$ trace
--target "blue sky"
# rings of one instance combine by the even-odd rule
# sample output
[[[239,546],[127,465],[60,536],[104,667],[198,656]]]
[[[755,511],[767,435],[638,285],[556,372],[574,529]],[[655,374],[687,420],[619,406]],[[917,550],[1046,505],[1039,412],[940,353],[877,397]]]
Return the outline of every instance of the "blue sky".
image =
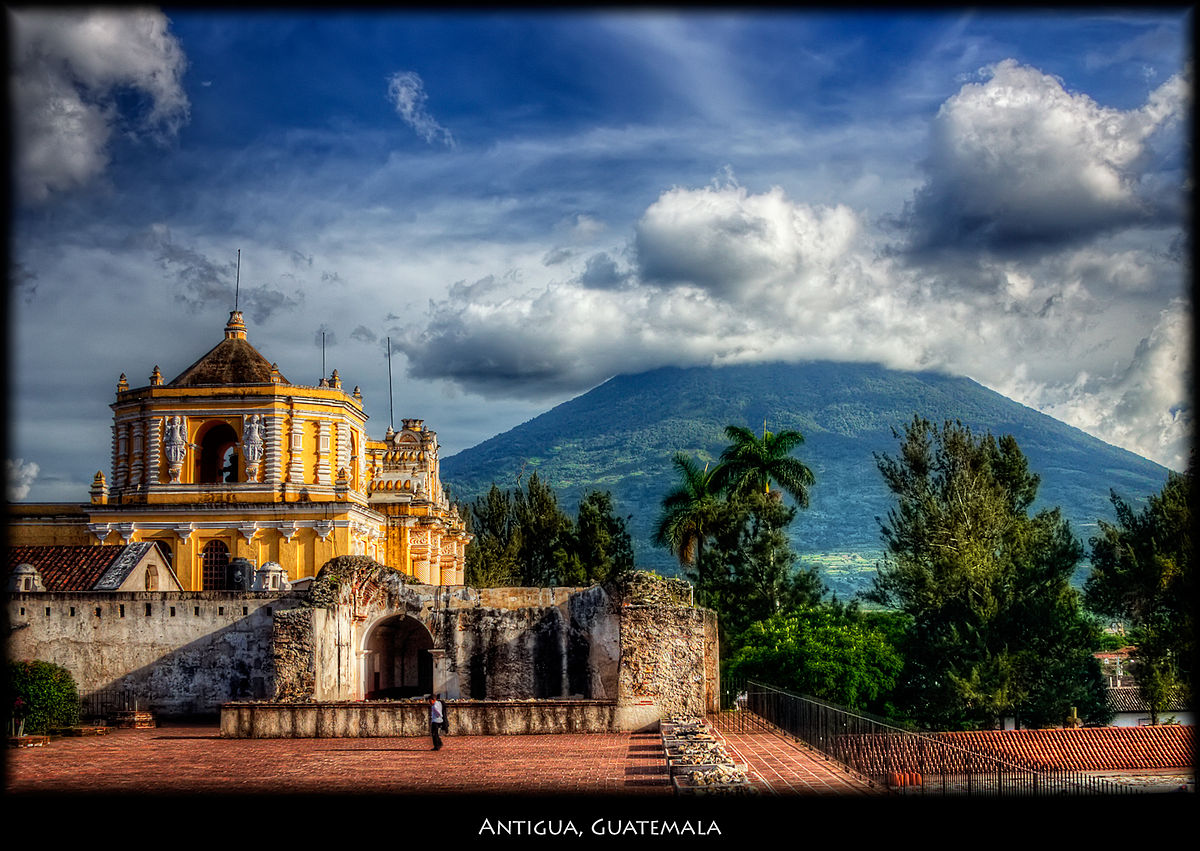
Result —
[[[1163,464],[1182,468],[1191,432],[1188,143],[1191,115],[1190,16],[1183,10],[753,12],[625,11],[455,13],[167,10],[9,12],[15,171],[11,263],[10,495],[31,500],[83,500],[94,471],[109,467],[109,406],[121,372],[139,387],[157,364],[169,380],[219,340],[233,300],[237,251],[241,251],[240,301],[252,341],[293,383],[317,383],[324,331],[326,367],[363,390],[376,437],[388,424],[387,339],[392,343],[396,417],[424,417],[451,455],[617,375],[656,367],[831,358],[955,372]]]

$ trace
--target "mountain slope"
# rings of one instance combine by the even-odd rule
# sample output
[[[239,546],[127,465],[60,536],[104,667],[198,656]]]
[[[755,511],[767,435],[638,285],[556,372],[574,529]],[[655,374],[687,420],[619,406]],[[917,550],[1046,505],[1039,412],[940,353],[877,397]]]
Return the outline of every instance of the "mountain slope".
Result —
[[[611,490],[621,513],[627,514],[639,565],[669,573],[677,568],[670,555],[649,543],[661,499],[676,484],[671,458],[677,450],[713,463],[726,443],[722,429],[732,423],[758,430],[796,429],[807,439],[796,453],[816,474],[809,510],[800,513],[791,529],[794,548],[808,561],[823,561],[817,554],[858,554],[850,560],[872,565],[881,550],[877,518],[885,515],[891,503],[872,453],[896,453],[899,443],[891,429],[900,430],[916,413],[936,423],[957,418],[978,432],[1013,434],[1043,482],[1037,507],[1060,505],[1082,539],[1093,533],[1096,518],[1112,518],[1109,488],[1135,501],[1161,489],[1167,469],[1019,404],[968,379],[935,373],[901,372],[870,364],[814,362],[688,369],[668,368],[618,377],[503,434],[442,460],[441,475],[456,498],[465,502],[486,491],[493,482],[507,490],[534,471],[557,489],[570,511],[588,489]],[[825,580],[843,596],[868,579],[828,576]]]

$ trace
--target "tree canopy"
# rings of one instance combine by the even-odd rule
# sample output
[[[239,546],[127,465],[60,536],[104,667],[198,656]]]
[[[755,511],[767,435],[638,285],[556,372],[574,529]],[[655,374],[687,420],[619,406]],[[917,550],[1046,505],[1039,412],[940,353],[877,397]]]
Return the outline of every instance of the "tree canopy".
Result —
[[[797,508],[785,504],[768,489],[773,481],[802,507],[808,504],[808,488],[815,481],[810,470],[790,453],[804,441],[800,433],[788,430],[777,435],[765,430],[761,439],[748,429],[731,425],[724,430],[731,441],[714,470],[700,465],[680,452],[672,460],[680,483],[664,497],[654,542],[673,551],[695,584],[701,604],[716,610],[720,619],[723,654],[736,649],[747,626],[791,606],[815,604],[826,590],[814,570],[799,570],[785,531],[796,515]]]
[[[1171,471],[1160,493],[1150,496],[1144,509],[1137,511],[1114,491],[1110,494],[1118,522],[1099,521],[1099,533],[1090,539],[1092,570],[1084,589],[1088,605],[1097,612],[1130,621],[1137,648],[1133,656],[1135,678],[1155,724],[1178,688],[1191,694],[1191,664],[1195,650],[1193,607],[1194,587],[1191,566],[1191,530],[1192,468],[1182,475]]]
[[[810,469],[791,453],[805,441],[798,431],[786,430],[775,434],[765,429],[761,439],[745,427],[730,425],[724,431],[731,443],[723,452],[713,477],[717,489],[725,491],[733,498],[741,497],[753,492],[768,493],[772,481],[792,497],[800,508],[807,508],[809,503],[808,490],[816,481]]]
[[[464,515],[470,532],[476,536],[466,555],[466,582],[476,587],[494,587],[508,585],[545,586],[595,585],[634,569],[633,546],[624,521],[616,512],[612,497],[607,492],[589,491],[581,500],[575,522],[559,505],[556,492],[535,474],[531,475],[524,489],[504,491],[493,484],[488,493],[469,504]]]
[[[877,466],[897,502],[880,525],[886,552],[869,599],[896,608],[911,618],[901,699],[918,722],[940,728],[992,726],[1010,714],[1029,726],[1064,720],[1075,706],[1083,717],[1102,721],[1107,716],[1098,666],[1090,652],[1095,640],[1093,624],[1081,614],[1078,596],[1068,582],[1084,551],[1057,508],[1030,514],[1040,482],[1012,437],[975,436],[966,425],[947,422],[941,429],[917,416],[904,430],[898,456],[876,455]]]
[[[735,679],[754,679],[855,710],[871,709],[891,692],[901,672],[903,660],[885,632],[876,628],[852,611],[833,606],[802,606],[779,612],[749,627],[743,645],[728,662],[726,675]]]

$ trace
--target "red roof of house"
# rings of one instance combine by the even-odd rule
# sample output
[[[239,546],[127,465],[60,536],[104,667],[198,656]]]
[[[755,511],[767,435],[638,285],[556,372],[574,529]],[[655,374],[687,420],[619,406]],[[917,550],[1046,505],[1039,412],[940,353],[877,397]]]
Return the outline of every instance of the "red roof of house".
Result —
[[[1022,763],[1042,769],[1096,771],[1188,768],[1192,766],[1193,746],[1193,726],[1173,725],[1127,727],[1073,728],[1039,730],[945,732],[937,734],[937,738],[972,749],[978,748],[1002,754]]]
[[[8,548],[7,576],[17,565],[28,563],[37,568],[47,591],[56,592],[87,591],[92,589],[108,569],[127,549],[123,546],[23,546]]]

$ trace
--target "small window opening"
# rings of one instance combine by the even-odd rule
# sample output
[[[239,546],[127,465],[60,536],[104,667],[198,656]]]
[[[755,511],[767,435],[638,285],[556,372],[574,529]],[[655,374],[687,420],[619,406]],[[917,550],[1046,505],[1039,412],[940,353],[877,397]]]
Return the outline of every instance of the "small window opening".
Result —
[[[145,616],[150,616],[152,612],[152,605],[149,603],[145,603]]]
[[[175,608],[174,606],[171,606],[169,612],[170,617],[175,617],[176,613]]]
[[[126,617],[125,616],[125,607],[122,603],[119,606],[119,616],[122,618]]]

